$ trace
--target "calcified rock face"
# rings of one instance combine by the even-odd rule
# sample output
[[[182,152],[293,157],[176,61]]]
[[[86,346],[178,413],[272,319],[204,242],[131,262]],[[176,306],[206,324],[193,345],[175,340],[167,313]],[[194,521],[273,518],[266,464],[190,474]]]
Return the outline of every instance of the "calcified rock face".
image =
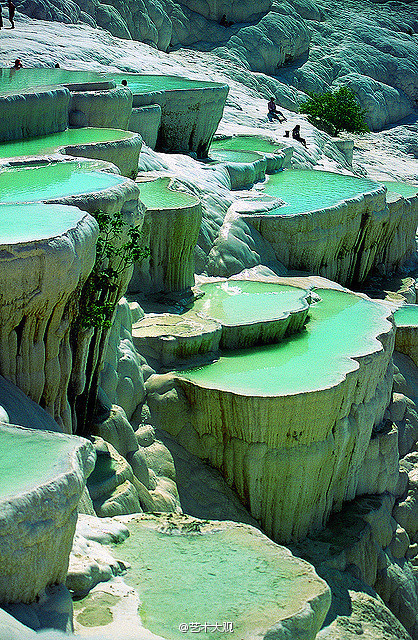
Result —
[[[68,114],[70,94],[67,88],[59,87],[48,91],[34,90],[21,91],[19,95],[0,96],[0,141],[17,140],[24,137],[37,136],[64,130],[68,127]]]
[[[105,91],[83,91],[72,92],[71,97],[69,119],[70,125],[80,127],[88,126],[127,129],[132,109],[132,93],[121,87]]]
[[[5,602],[32,602],[48,585],[64,582],[77,519],[77,505],[85,485],[85,481],[94,466],[94,454],[91,444],[86,440],[43,431],[2,425],[0,431],[3,454],[3,470],[4,475],[0,497],[0,561],[2,570],[0,580],[0,601]]]
[[[133,278],[130,283],[130,291],[144,293],[172,292],[181,291],[191,287],[194,283],[194,251],[200,227],[201,217],[201,205],[199,199],[192,195],[184,192],[175,191],[169,178],[163,178],[153,182],[139,183],[140,191],[140,197],[146,208],[143,226],[143,233],[144,245],[149,247],[150,255],[135,266]]]
[[[7,220],[13,221],[8,234],[3,233],[0,257],[0,338],[2,346],[0,350],[0,371],[3,376],[14,383],[27,395],[46,410],[67,432],[71,432],[71,414],[67,397],[67,390],[72,367],[72,359],[69,341],[71,324],[79,291],[93,267],[98,229],[94,219],[74,207],[38,204],[34,205],[1,205],[2,224],[7,225]]]
[[[284,343],[234,357],[234,352],[227,352],[216,363],[173,379],[153,375],[147,382],[149,406],[156,423],[171,433],[187,448],[220,469],[229,483],[234,486],[254,517],[260,520],[270,536],[282,541],[301,538],[309,531],[321,527],[332,509],[339,508],[344,501],[367,489],[359,474],[370,441],[372,426],[381,422],[391,395],[393,334],[388,311],[376,304],[349,293],[321,289],[318,294],[344,307],[340,312],[349,318],[352,304],[365,311],[362,333],[368,326],[366,342],[349,332],[360,320],[355,314],[343,329],[332,326],[333,311],[321,316],[320,303],[311,309],[307,329]],[[334,342],[334,332],[341,333],[343,344],[351,346],[342,360],[334,359],[339,349]],[[387,473],[389,484],[396,480],[395,469]],[[318,341],[320,325],[325,328],[324,342]],[[247,367],[254,356],[259,358],[246,376]],[[306,286],[310,280],[298,281]]]
[[[211,82],[212,86],[202,86],[201,88],[154,91],[134,95],[133,102],[133,107],[140,107],[155,104],[161,105],[161,124],[157,141],[157,148],[163,151],[190,152],[196,153],[198,157],[206,157],[212,137],[216,130],[221,119],[228,92],[228,86]]]

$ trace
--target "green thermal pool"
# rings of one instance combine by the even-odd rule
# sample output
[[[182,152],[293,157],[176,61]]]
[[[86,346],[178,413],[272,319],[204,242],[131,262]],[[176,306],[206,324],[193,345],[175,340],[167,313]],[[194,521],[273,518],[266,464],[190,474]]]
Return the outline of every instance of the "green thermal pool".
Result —
[[[19,429],[12,430],[8,429],[0,429],[0,458],[2,471],[0,478],[0,497],[5,497],[27,491],[42,483],[47,482],[63,472],[63,465],[67,456],[75,447],[74,442],[69,438],[43,431],[36,432]]]
[[[21,243],[39,240],[58,236],[75,227],[86,214],[76,207],[54,204],[32,203],[34,204],[0,204],[0,245]]]
[[[253,281],[230,281],[204,284],[199,287],[206,294],[194,303],[193,312],[200,312],[218,321],[224,325],[248,324],[276,319],[286,315],[291,311],[306,309],[307,305],[306,301],[307,291],[296,287]]]
[[[145,627],[154,633],[171,640],[196,637],[221,639],[228,635],[238,638],[249,637],[249,631],[257,632],[257,637],[264,637],[259,631],[273,625],[276,621],[292,614],[300,603],[292,590],[300,591],[302,601],[306,577],[299,564],[283,561],[283,556],[277,553],[277,547],[260,540],[261,534],[250,535],[247,530],[223,529],[206,533],[164,533],[130,521],[127,525],[132,535],[115,549],[116,556],[131,565],[123,579],[137,590],[142,603],[139,612]],[[233,633],[211,629],[199,632],[181,632],[178,626],[192,622],[211,624],[233,622]]]
[[[139,182],[140,192],[140,199],[147,208],[151,210],[157,209],[182,208],[193,206],[199,202],[198,198],[190,194],[183,192],[174,190],[169,188],[170,178],[165,177],[146,182]]]
[[[400,327],[413,326],[418,327],[418,305],[410,304],[406,304],[396,310],[394,313],[395,324]]]
[[[270,176],[264,187],[263,192],[270,196],[282,198],[287,204],[279,208],[268,211],[263,215],[293,215],[310,211],[320,210],[334,205],[347,199],[359,196],[364,193],[369,193],[377,191],[381,185],[368,179],[322,171],[306,170],[291,170],[287,169]]]
[[[255,136],[244,136],[237,136],[221,139],[216,139],[212,141],[209,153],[211,157],[213,151],[223,150],[254,151],[268,153],[276,153],[280,151],[278,144],[267,139]]]
[[[6,169],[0,173],[0,199],[2,203],[30,202],[98,192],[122,184],[127,179],[119,175],[90,170],[88,163],[84,166],[78,162],[58,162],[44,165],[35,165]]]
[[[252,163],[256,161],[261,159],[261,156],[256,153],[249,151],[244,151],[225,149],[218,149],[210,152],[210,159],[217,162],[223,162],[248,163]]]
[[[238,394],[268,396],[292,394],[321,389],[338,384],[348,372],[358,369],[358,364],[350,357],[369,353],[371,348],[380,349],[380,344],[376,337],[387,325],[388,310],[377,303],[364,299],[352,294],[336,290],[320,289],[316,291],[322,300],[310,307],[309,319],[303,331],[288,338],[277,344],[238,351],[226,352],[213,364],[178,374],[201,386],[224,389]]]
[[[397,193],[407,198],[418,194],[418,186],[415,186],[408,183],[385,181],[380,183],[385,185],[388,191]]]
[[[25,68],[17,70],[2,68],[0,72],[0,93],[16,92],[35,87],[69,84],[78,84],[100,82],[113,80],[119,86],[122,79],[126,79],[132,92],[136,94],[173,89],[190,89],[216,87],[223,86],[219,83],[202,81],[174,76],[115,73],[107,73],[48,68]]]
[[[68,129],[64,131],[44,136],[32,138],[27,138],[21,141],[6,142],[0,144],[0,159],[25,156],[38,155],[44,155],[52,153],[63,147],[76,145],[97,143],[110,142],[129,139],[137,135],[130,132],[115,129],[97,128],[79,128],[77,129]]]

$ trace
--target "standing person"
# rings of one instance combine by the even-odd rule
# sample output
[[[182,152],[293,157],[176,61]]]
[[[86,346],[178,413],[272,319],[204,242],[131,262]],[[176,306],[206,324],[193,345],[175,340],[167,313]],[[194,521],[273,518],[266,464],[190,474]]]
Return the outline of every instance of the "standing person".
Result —
[[[13,29],[15,28],[14,21],[14,17],[16,8],[12,0],[8,0],[9,22],[10,20],[11,26],[11,28]]]
[[[3,21],[2,12],[2,8],[0,4],[0,30],[3,26]]]
[[[280,123],[284,122],[287,120],[283,113],[278,110],[275,102],[275,98],[271,97],[270,101],[268,103],[268,118],[271,123],[274,119],[278,119]]]

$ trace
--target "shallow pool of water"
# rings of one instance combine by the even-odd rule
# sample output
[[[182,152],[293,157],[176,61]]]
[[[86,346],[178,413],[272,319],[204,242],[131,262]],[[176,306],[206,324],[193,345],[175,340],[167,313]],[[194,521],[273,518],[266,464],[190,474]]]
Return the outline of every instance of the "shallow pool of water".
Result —
[[[40,86],[100,82],[112,80],[119,86],[122,79],[126,79],[130,90],[134,93],[147,93],[151,91],[160,91],[170,89],[188,89],[223,86],[219,83],[201,81],[175,76],[151,75],[116,73],[106,73],[49,68],[24,68],[17,70],[2,68],[0,72],[0,93],[14,92]]]
[[[269,177],[264,187],[264,192],[268,195],[281,198],[286,202],[285,206],[265,212],[265,215],[292,215],[305,212],[319,210],[332,206],[347,199],[366,193],[374,192],[379,189],[381,185],[368,179],[322,171],[306,170],[291,170],[287,169]]]
[[[222,162],[251,163],[261,159],[261,156],[257,154],[250,151],[243,151],[224,149],[217,149],[210,152],[210,159],[218,162]]]
[[[69,229],[74,228],[77,224],[86,214],[76,207],[54,204],[33,203],[35,204],[0,204],[0,245],[21,243],[55,237],[64,233]]]
[[[238,638],[247,637],[250,629],[256,632],[294,612],[294,599],[293,589],[301,588],[302,577],[300,566],[283,561],[277,554],[275,545],[261,544],[258,536],[252,540],[246,531],[240,532],[233,529],[203,534],[168,534],[129,523],[130,537],[115,549],[115,556],[131,565],[123,580],[137,589],[142,603],[139,610],[144,626],[153,632],[171,640],[196,637],[221,639],[229,636]],[[193,623],[233,623],[233,632],[217,631],[213,628],[202,631],[181,633],[179,625]]]
[[[408,183],[389,181],[385,181],[381,183],[386,186],[388,191],[394,192],[399,194],[407,198],[418,194],[418,185],[412,185]]]
[[[216,139],[212,141],[209,153],[211,157],[212,151],[220,149],[255,151],[267,153],[273,153],[281,151],[278,144],[261,137],[253,136],[246,136],[238,136],[222,139]]]
[[[26,138],[20,141],[6,142],[0,144],[0,158],[6,158],[36,155],[44,155],[56,152],[59,148],[73,145],[84,144],[89,144],[103,142],[110,142],[132,138],[135,134],[117,129],[95,128],[81,128],[77,129],[68,129],[64,131],[44,136],[32,138]]]
[[[168,188],[170,182],[170,178],[158,178],[158,179],[146,182],[139,182],[140,192],[140,199],[147,209],[155,209],[182,208],[192,206],[199,202],[198,198],[190,194],[172,189]]]
[[[26,432],[17,428],[11,434],[9,429],[5,430],[0,430],[0,457],[1,463],[0,486],[0,496],[3,498],[10,495],[15,495],[27,491],[35,486],[50,480],[63,471],[63,458],[69,454],[75,448],[75,444],[69,439],[57,435],[53,436],[46,432]]]
[[[387,325],[388,312],[383,306],[352,294],[335,290],[318,289],[318,293],[323,301],[310,306],[309,319],[303,331],[288,338],[277,344],[238,351],[225,352],[215,363],[200,368],[181,373],[181,375],[201,386],[222,389],[245,395],[266,396],[293,394],[322,389],[336,384],[349,372],[357,369],[359,365],[350,357],[367,353],[372,349],[378,349],[380,345],[376,337]]]
[[[254,322],[266,321],[279,318],[291,311],[305,309],[307,305],[305,301],[306,291],[297,287],[253,281],[230,281],[221,283],[217,282],[204,284],[198,287],[206,294],[194,303],[193,312],[201,312],[225,325],[250,324]]]
[[[126,179],[119,175],[96,171],[90,171],[77,162],[58,162],[45,165],[37,165],[8,169],[0,172],[0,199],[1,203],[24,202],[32,202],[82,194],[98,192],[123,183]]]
[[[394,312],[394,317],[396,325],[400,327],[405,326],[414,326],[418,327],[418,305],[410,304],[406,304],[399,308]]]

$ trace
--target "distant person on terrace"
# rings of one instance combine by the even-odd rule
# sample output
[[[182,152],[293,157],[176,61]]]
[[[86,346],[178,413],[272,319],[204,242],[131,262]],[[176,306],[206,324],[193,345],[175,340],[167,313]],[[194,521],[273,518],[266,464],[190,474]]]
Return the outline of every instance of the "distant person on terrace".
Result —
[[[16,59],[14,62],[14,63],[11,68],[13,70],[17,70],[23,68],[23,65],[20,59]]]
[[[280,123],[284,122],[287,120],[283,113],[278,110],[275,102],[275,98],[271,97],[270,101],[268,103],[268,118],[271,123],[275,119],[279,120]]]
[[[298,124],[293,128],[292,133],[292,138],[302,143],[305,147],[306,149],[307,145],[306,140],[300,136],[300,125]]]
[[[11,24],[11,28],[13,29],[15,28],[14,21],[14,17],[16,8],[12,0],[8,0],[8,4],[9,20]]]

